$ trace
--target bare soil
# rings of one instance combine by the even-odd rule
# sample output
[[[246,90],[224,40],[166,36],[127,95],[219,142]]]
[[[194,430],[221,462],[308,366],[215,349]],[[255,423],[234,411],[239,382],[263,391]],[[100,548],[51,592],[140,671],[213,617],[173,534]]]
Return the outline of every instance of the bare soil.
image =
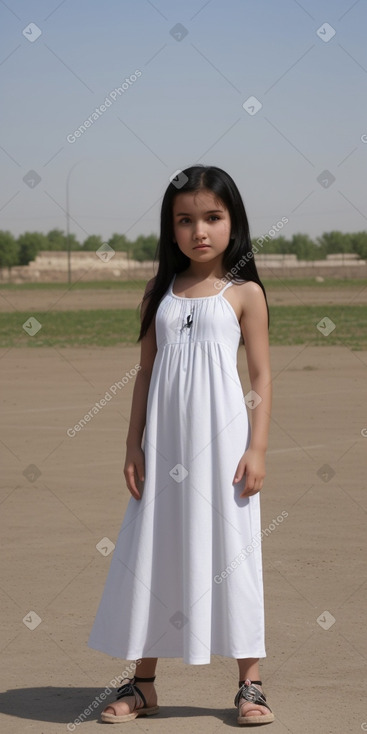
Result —
[[[139,361],[139,348],[125,348],[13,349],[0,351],[3,390],[1,458],[2,462],[1,505],[2,561],[0,646],[2,667],[1,730],[9,734],[57,734],[73,730],[72,723],[87,710],[81,730],[87,734],[100,731],[99,714],[106,701],[95,707],[93,703],[115,677],[126,673],[126,663],[87,648],[87,640],[112,557],[104,557],[95,546],[106,537],[115,544],[129,497],[122,472],[133,385],[130,381],[72,438],[66,434],[108,390]],[[367,638],[364,633],[366,532],[365,456],[367,443],[366,398],[367,352],[352,352],[344,347],[271,347],[274,399],[265,485],[262,491],[262,527],[271,529],[263,541],[267,644],[267,657],[260,666],[268,700],[276,715],[271,734],[342,734],[367,730],[367,716],[362,691],[367,653]],[[156,674],[161,715],[125,725],[158,734],[198,731],[208,733],[237,726],[233,699],[238,687],[237,663],[232,659],[213,657],[211,666],[188,666],[176,659],[161,659]],[[245,393],[249,388],[244,348],[239,350],[239,370]],[[40,308],[41,301],[28,292],[26,307]],[[85,304],[86,292],[74,295],[73,308]],[[108,293],[118,304],[127,294]],[[272,522],[284,512],[288,513],[283,522]],[[43,293],[45,309],[53,304]],[[238,625],[246,624],[245,608]]]

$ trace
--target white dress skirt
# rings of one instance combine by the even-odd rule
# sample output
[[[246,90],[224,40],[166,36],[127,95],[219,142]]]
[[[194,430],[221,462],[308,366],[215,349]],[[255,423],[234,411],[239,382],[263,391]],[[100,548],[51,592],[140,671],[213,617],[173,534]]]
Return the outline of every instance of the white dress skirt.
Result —
[[[91,648],[125,660],[134,660],[144,657],[181,657],[187,664],[208,664],[212,655],[236,658],[266,658],[264,635],[264,614],[259,493],[248,498],[239,498],[246,478],[237,484],[233,483],[237,465],[250,442],[250,426],[237,366],[237,355],[241,333],[237,315],[225,295],[231,281],[214,296],[195,298],[177,297],[173,292],[174,277],[155,314],[157,349],[148,395],[146,424],[142,445],[145,455],[145,480],[140,483],[143,499],[130,498],[112,558],[105,586],[88,642]]]

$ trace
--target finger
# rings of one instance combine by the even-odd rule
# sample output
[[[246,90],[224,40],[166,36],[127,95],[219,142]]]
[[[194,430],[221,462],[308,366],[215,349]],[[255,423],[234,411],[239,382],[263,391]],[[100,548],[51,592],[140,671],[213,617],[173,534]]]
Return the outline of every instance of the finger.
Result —
[[[246,487],[245,487],[243,495],[240,496],[252,496],[258,493],[262,488],[263,484],[263,480],[255,480],[253,486],[246,489]]]
[[[143,461],[136,464],[136,471],[138,476],[141,481],[144,481],[145,475],[144,477],[145,473],[144,461]]]
[[[246,464],[243,465],[239,464],[236,471],[234,478],[233,483],[238,483],[243,477],[245,473],[246,465]]]
[[[246,476],[246,480],[244,489],[247,491],[251,491],[255,488],[256,482],[256,475],[251,472],[247,472]]]
[[[139,499],[141,498],[140,493],[136,485],[135,476],[135,467],[130,467],[123,473],[125,473],[126,483],[129,490],[132,495],[135,499]]]
[[[256,479],[250,475],[246,475],[246,480],[242,495],[241,493],[241,496],[250,496],[253,492],[255,488]]]

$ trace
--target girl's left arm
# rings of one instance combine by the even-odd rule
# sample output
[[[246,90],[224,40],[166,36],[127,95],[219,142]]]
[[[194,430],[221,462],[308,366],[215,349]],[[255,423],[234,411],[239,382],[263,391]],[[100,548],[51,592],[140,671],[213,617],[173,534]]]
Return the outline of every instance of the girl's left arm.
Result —
[[[255,494],[261,490],[266,473],[265,466],[265,460],[268,443],[268,436],[270,423],[272,396],[272,390],[267,310],[263,291],[257,283],[249,281],[241,287],[243,302],[243,312],[240,324],[245,344],[249,376],[254,399],[253,408],[249,403],[248,407],[251,412],[251,438],[249,446],[241,458],[235,474],[234,483],[238,483],[245,473],[246,479],[244,489],[240,496],[247,497]]]

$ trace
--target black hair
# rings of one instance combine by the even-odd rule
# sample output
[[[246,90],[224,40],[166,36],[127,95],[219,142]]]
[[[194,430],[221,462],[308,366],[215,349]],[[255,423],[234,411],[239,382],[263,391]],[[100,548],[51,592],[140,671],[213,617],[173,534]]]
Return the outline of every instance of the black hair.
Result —
[[[192,193],[203,189],[212,192],[225,206],[229,212],[231,223],[231,236],[227,247],[223,254],[222,262],[227,278],[236,282],[254,281],[263,289],[267,310],[269,327],[269,311],[265,289],[259,277],[254,258],[247,216],[241,195],[231,176],[223,170],[214,166],[206,166],[199,164],[181,171],[176,180],[168,185],[162,201],[160,223],[160,234],[155,257],[158,261],[158,270],[151,289],[145,294],[142,303],[149,298],[142,321],[138,342],[143,338],[154,318],[160,302],[166,293],[174,275],[187,269],[190,264],[190,258],[183,254],[174,240],[173,207],[175,197],[181,193]]]

